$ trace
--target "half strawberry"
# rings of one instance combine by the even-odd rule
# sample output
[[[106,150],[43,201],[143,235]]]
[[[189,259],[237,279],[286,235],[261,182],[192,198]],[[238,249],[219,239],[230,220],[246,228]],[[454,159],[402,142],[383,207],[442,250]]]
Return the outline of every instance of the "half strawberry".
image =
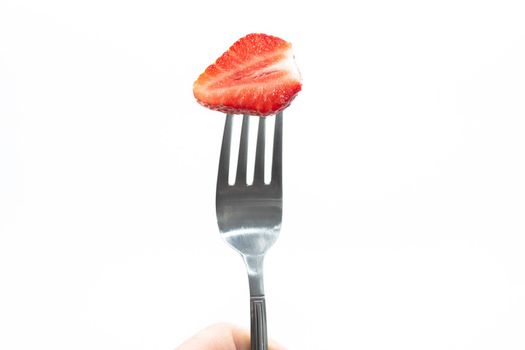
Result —
[[[231,114],[245,114],[263,116],[274,114],[287,108],[301,89],[301,77],[295,62],[290,43],[276,37],[264,34],[249,34],[236,42],[220,57],[201,74],[194,84],[193,93],[198,102],[207,108]]]

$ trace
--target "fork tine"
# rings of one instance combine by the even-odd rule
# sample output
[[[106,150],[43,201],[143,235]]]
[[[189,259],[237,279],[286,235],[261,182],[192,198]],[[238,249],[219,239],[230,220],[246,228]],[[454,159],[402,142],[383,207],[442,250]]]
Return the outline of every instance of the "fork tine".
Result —
[[[254,177],[254,184],[259,184],[264,183],[265,161],[265,133],[266,135],[265,129],[266,117],[260,117],[259,120],[257,141],[256,152],[255,164]]]
[[[238,159],[237,170],[235,184],[241,185],[246,184],[247,165],[248,145],[249,121],[249,115],[244,115],[242,125]]]
[[[274,143],[273,148],[272,165],[272,169],[271,184],[273,185],[282,186],[282,149],[283,115],[282,111],[276,114],[275,120]]]
[[[227,187],[228,185],[230,158],[231,139],[232,129],[233,115],[227,113],[226,117],[224,130],[222,143],[220,156],[218,177],[217,186],[220,187]]]

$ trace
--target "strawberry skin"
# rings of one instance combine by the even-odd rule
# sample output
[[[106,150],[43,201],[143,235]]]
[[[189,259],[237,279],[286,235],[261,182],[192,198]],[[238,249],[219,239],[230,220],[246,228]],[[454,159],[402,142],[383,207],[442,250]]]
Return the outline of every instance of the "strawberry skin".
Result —
[[[236,42],[220,57],[201,74],[194,84],[193,89],[194,96],[200,104],[210,109],[232,114],[245,114],[263,116],[274,114],[287,108],[301,89],[301,77],[295,62],[290,43],[276,37],[264,34],[249,34]]]

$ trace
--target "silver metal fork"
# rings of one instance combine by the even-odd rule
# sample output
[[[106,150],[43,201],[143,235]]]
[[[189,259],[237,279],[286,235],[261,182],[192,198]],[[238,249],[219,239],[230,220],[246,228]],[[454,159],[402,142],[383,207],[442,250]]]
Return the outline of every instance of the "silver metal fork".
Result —
[[[278,238],[282,220],[282,111],[276,115],[273,148],[271,180],[267,185],[264,180],[266,126],[266,118],[262,117],[259,120],[253,184],[247,185],[247,168],[249,116],[245,114],[243,118],[236,176],[234,185],[229,185],[230,151],[231,145],[233,116],[227,114],[220,157],[216,195],[216,213],[220,233],[227,243],[240,253],[246,264],[249,279],[251,324],[251,350],[268,350],[265,299],[263,281],[263,262],[265,254]]]

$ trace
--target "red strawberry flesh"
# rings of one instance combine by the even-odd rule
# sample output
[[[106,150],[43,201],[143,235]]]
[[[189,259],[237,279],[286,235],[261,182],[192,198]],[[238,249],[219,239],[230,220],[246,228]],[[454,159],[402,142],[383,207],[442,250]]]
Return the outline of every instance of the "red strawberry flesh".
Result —
[[[232,114],[246,114],[264,116],[274,114],[287,108],[301,89],[301,78],[295,62],[291,48],[291,44],[279,38],[263,34],[249,34],[236,42],[220,57],[202,73],[194,84],[193,89],[194,95],[199,103],[211,109]]]

